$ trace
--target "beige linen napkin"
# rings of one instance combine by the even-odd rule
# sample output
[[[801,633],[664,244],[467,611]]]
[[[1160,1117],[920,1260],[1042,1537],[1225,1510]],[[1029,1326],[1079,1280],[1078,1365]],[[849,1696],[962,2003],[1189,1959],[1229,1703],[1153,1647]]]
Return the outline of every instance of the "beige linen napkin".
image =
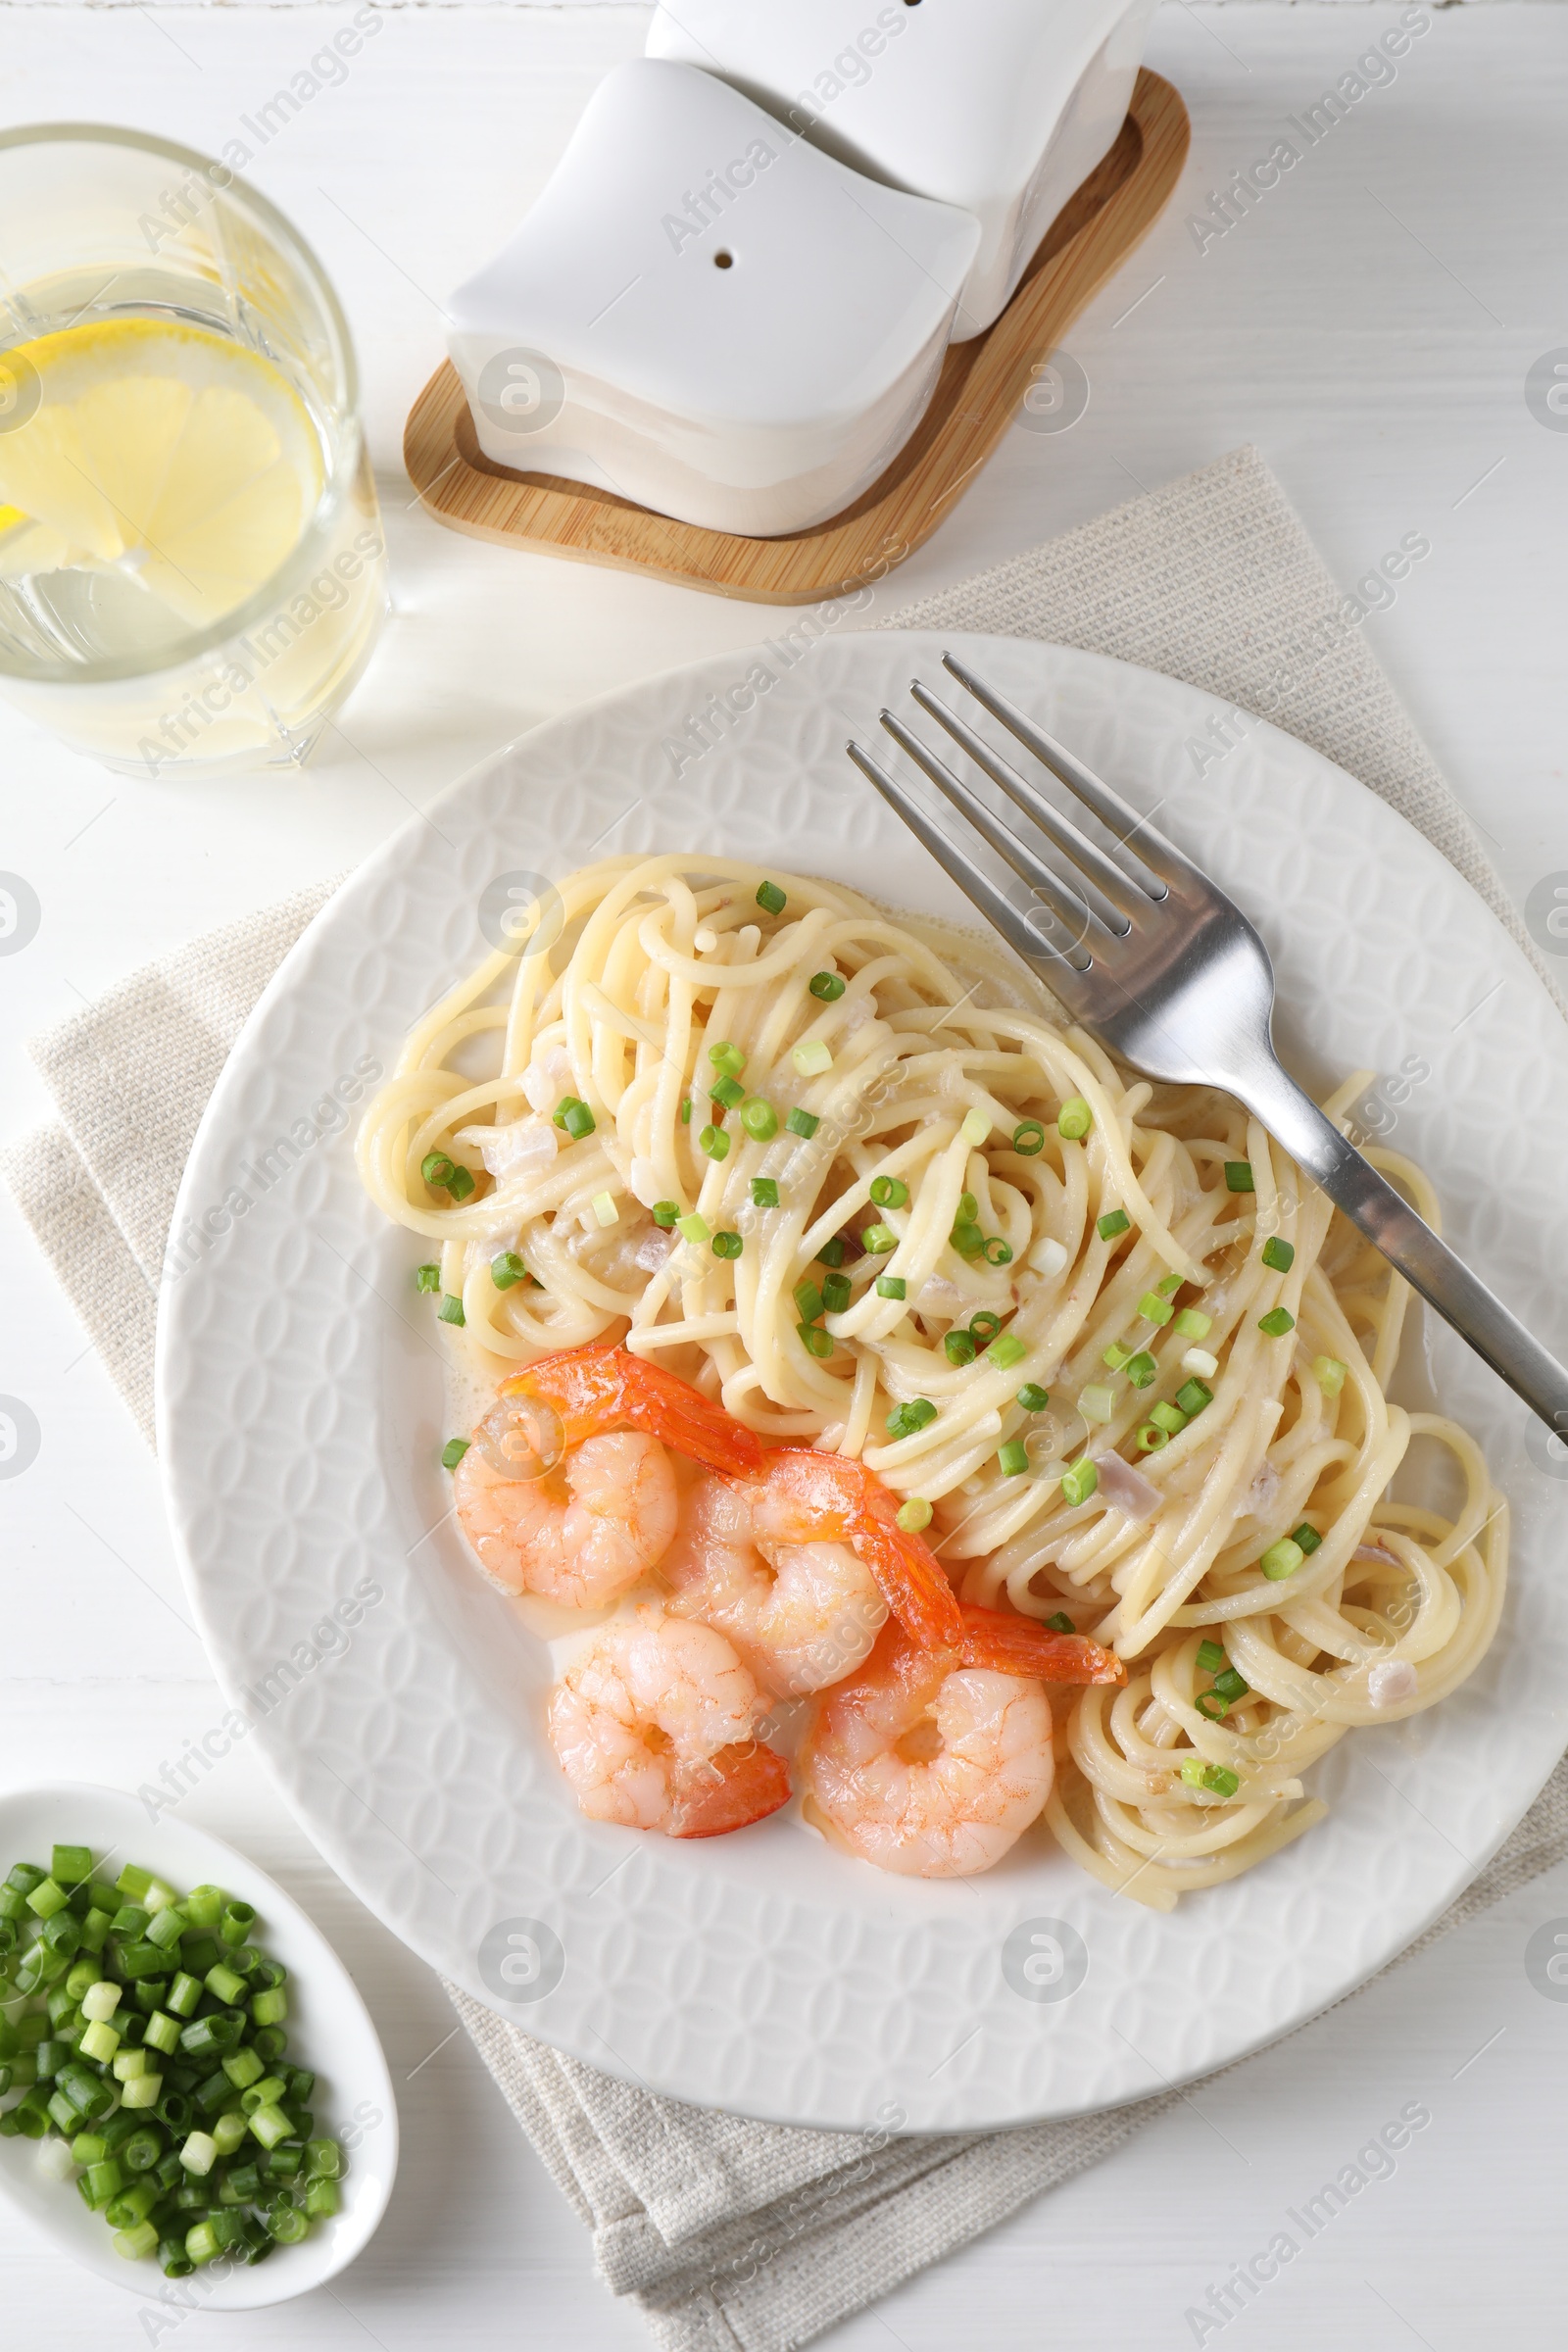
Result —
[[[1054,2185],[1099,2160],[1169,2104],[1173,2093],[1083,2119],[982,2134],[859,2135],[768,2126],[684,2105],[621,2083],[540,2043],[449,1985],[457,2010],[530,2139],[593,2237],[600,2270],[612,2292],[631,2295],[668,2352],[788,2352]],[[1374,659],[1359,625],[1262,460],[1249,449],[879,624],[979,630],[1070,643],[1157,668],[1275,720],[1360,777],[1442,848],[1534,958],[1534,949],[1464,817]],[[30,1047],[54,1098],[59,1120],[0,1159],[5,1178],[150,1443],[155,1295],[177,1186],[203,1105],[249,1010],[277,962],[329,893],[322,888],[215,934],[132,979]],[[1421,1942],[1440,1936],[1568,1854],[1568,1766],[1560,1766],[1513,1838]]]

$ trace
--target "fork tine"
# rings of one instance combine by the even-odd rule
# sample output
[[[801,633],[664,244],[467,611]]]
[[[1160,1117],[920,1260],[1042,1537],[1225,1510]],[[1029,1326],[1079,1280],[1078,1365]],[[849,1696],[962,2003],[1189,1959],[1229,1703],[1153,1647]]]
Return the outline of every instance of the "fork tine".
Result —
[[[1085,939],[1092,927],[1103,935],[1107,928],[1077,894],[1029,851],[894,713],[885,710],[880,714],[883,727],[953,806],[1036,895],[1044,899],[1066,929],[1077,939]]]
[[[1017,740],[1040,759],[1168,890],[1172,881],[1193,871],[1183,854],[1114,791],[1007,700],[952,654],[943,653],[943,666]]]
[[[1037,967],[1044,954],[1079,972],[1088,969],[1089,957],[1080,943],[1059,948],[1045,931],[1026,919],[979,867],[929,819],[904,787],[853,740],[846,745],[849,758],[970,901],[1026,961]]]
[[[1091,881],[1121,917],[1124,932],[1141,903],[1147,907],[1151,895],[1070,822],[1032,785],[917,679],[911,683],[910,694],[916,705],[943,727],[968,756]]]

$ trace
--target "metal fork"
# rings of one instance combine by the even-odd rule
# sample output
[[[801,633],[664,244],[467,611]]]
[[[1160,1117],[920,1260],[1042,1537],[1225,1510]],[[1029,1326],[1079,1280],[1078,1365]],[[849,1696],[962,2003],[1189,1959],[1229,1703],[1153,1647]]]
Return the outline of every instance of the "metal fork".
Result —
[[[1120,855],[1108,856],[963,720],[917,680],[911,698],[1032,822],[1080,877],[1076,890],[1060,878],[895,713],[882,711],[884,729],[1025,886],[1006,894],[924,811],[908,790],[853,740],[847,748],[856,765],[978,908],[1081,1024],[1116,1054],[1152,1079],[1218,1086],[1239,1098],[1338,1206],[1554,1433],[1568,1434],[1568,1373],[1375,1170],[1280,1065],[1272,1041],[1275,977],[1264,942],[1231,900],[1173,845],[1070,753],[953,655],[943,655],[948,673],[1117,838]]]

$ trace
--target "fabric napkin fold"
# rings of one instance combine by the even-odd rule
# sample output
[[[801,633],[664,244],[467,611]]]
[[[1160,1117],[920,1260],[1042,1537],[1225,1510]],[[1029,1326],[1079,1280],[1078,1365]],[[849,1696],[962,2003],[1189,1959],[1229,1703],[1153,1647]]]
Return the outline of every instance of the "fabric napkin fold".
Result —
[[[456,2010],[535,2148],[592,2237],[606,2286],[637,2303],[666,2352],[788,2352],[1112,2150],[1181,2094],[1171,2092],[1089,2117],[988,2133],[863,2135],[767,2125],[689,2106],[614,2080],[543,2044],[448,1984]],[[1372,654],[1355,601],[1343,596],[1262,459],[1247,448],[1005,564],[890,615],[877,626],[946,627],[1055,641],[1116,656],[1198,685],[1234,707],[1211,740],[1214,760],[1262,714],[1348,768],[1423,831],[1477,890],[1558,993],[1477,839]],[[54,1098],[56,1120],[0,1158],[0,1170],[149,1443],[153,1442],[152,1366],[158,1285],[177,1187],[203,1106],[251,1007],[289,947],[331,893],[326,885],[217,932],[130,979],[28,1047]],[[1412,1950],[1448,1932],[1568,1855],[1568,1766],[1561,1766],[1502,1850]]]

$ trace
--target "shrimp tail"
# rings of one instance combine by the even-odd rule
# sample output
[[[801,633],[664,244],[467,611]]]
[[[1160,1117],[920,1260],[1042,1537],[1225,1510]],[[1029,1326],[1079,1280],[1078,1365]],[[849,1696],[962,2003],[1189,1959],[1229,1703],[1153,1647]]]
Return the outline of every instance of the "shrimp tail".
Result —
[[[726,1834],[764,1819],[788,1802],[792,1789],[790,1771],[784,1758],[764,1743],[748,1741],[723,1748],[707,1760],[683,1770],[677,1777],[667,1834],[680,1838],[701,1838]]]
[[[1054,1633],[1035,1620],[965,1603],[961,1609],[962,1629],[958,1643],[965,1667],[981,1667],[1056,1684],[1125,1684],[1128,1675],[1122,1661],[1084,1635]]]
[[[763,1451],[755,1434],[689,1385],[659,1366],[613,1346],[592,1346],[544,1357],[501,1385],[502,1396],[521,1396],[551,1407],[561,1422],[564,1448],[614,1429],[632,1429],[654,1437],[684,1456],[730,1475],[756,1478],[763,1468]]]
[[[892,1613],[917,1648],[956,1647],[961,1637],[960,1609],[941,1564],[919,1537],[897,1526],[901,1498],[858,1460],[811,1449],[788,1448],[788,1454],[804,1500],[809,1498],[822,1514],[822,1532],[827,1534],[829,1518],[836,1520],[831,1533],[848,1542],[872,1574]]]

